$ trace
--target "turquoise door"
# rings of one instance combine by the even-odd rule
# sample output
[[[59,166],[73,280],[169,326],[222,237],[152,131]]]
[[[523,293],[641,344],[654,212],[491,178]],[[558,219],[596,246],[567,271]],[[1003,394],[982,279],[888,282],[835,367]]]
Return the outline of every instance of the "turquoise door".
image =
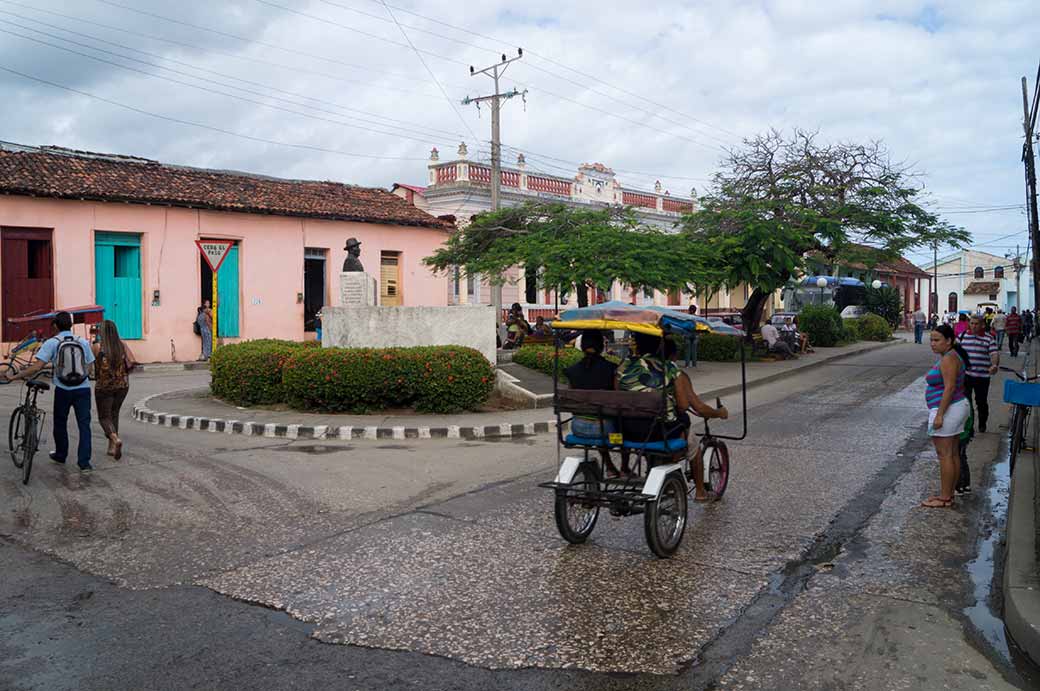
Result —
[[[123,339],[141,339],[143,334],[140,235],[125,233],[95,233],[95,274],[96,302],[105,309],[105,318],[114,321]]]
[[[239,303],[239,247],[236,243],[229,251],[217,273],[218,293],[218,301],[217,310],[218,314],[217,327],[219,337],[238,337],[240,332],[239,321],[240,308]]]

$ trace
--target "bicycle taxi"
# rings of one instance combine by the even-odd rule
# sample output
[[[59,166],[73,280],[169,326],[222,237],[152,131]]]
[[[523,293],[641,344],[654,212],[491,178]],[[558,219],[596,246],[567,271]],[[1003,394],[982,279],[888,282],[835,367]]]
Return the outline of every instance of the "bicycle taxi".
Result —
[[[554,481],[538,484],[555,492],[555,520],[561,536],[573,545],[585,542],[595,527],[601,507],[618,517],[643,514],[647,545],[659,558],[671,557],[681,544],[687,521],[688,496],[694,489],[695,463],[700,463],[704,488],[717,500],[723,496],[730,477],[729,454],[724,440],[743,440],[747,433],[745,348],[741,348],[742,433],[738,436],[712,435],[707,419],[694,449],[684,435],[675,439],[674,421],[668,423],[668,389],[643,391],[579,390],[559,387],[561,346],[582,332],[620,330],[664,337],[716,332],[740,338],[744,332],[726,324],[709,323],[706,319],[656,306],[633,306],[618,301],[567,311],[551,325],[555,333],[554,410],[557,419],[558,471]],[[576,416],[598,419],[601,432],[598,437],[581,437],[564,431],[564,425]],[[607,465],[611,453],[629,457],[632,472],[627,476],[609,477]],[[661,357],[665,356],[665,338],[661,338]],[[563,457],[564,449],[579,452]],[[616,431],[607,432],[608,420]]]

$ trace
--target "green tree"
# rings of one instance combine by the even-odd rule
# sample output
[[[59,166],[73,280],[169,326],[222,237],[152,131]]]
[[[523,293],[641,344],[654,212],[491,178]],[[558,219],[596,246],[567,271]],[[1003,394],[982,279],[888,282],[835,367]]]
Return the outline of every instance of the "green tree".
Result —
[[[711,274],[706,268],[706,256],[699,248],[678,235],[639,224],[630,209],[586,209],[557,204],[528,204],[480,214],[468,225],[454,234],[423,262],[437,272],[453,271],[456,267],[465,275],[481,275],[496,283],[504,283],[506,271],[522,264],[530,277],[536,273],[542,285],[566,291],[575,285],[581,307],[587,304],[588,285],[608,286],[617,281],[637,289],[680,290],[696,280],[706,280]]]
[[[880,144],[820,143],[815,133],[796,130],[790,138],[775,130],[745,141],[743,147],[729,151],[715,177],[712,192],[703,198],[700,210],[683,218],[682,233],[716,260],[708,288],[734,287],[743,281],[753,289],[742,314],[749,333],[759,323],[767,297],[804,271],[807,253],[818,253],[831,263],[863,261],[868,250],[874,262],[936,243],[960,247],[971,241],[968,233],[943,221],[916,202],[921,190],[912,171],[891,162],[887,151]]]

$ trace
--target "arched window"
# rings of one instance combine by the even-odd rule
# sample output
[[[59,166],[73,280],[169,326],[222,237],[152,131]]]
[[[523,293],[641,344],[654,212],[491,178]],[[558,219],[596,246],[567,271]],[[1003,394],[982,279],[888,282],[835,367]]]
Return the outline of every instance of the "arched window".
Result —
[[[948,312],[954,313],[958,311],[958,296],[956,292],[950,292],[948,298]]]
[[[994,279],[1004,279],[1004,266],[996,266],[993,271],[994,271]]]
[[[984,269],[981,267],[976,267],[974,270],[974,279],[980,279],[984,278]]]

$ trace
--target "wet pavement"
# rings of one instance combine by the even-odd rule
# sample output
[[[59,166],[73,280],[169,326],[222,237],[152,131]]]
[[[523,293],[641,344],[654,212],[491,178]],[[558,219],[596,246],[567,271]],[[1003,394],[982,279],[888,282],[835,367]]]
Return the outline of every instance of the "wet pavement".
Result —
[[[986,623],[971,608],[991,609],[991,598],[965,568],[994,530],[981,519],[994,498],[980,490],[952,511],[916,508],[938,483],[936,460],[925,436],[921,375],[933,359],[926,348],[906,344],[825,367],[751,393],[751,437],[731,446],[732,479],[724,501],[691,506],[684,544],[673,560],[658,560],[646,549],[641,516],[616,520],[603,513],[589,544],[569,547],[556,534],[550,493],[535,486],[555,471],[556,448],[545,438],[506,442],[292,442],[200,434],[124,423],[129,453],[120,464],[107,460],[90,479],[41,464],[27,490],[15,483],[13,468],[0,479],[0,535],[0,560],[16,563],[18,576],[0,587],[0,608],[15,612],[0,630],[0,687],[113,688],[96,681],[98,671],[65,664],[64,686],[27,671],[64,653],[48,625],[61,618],[23,575],[66,570],[66,580],[102,594],[108,609],[147,597],[163,625],[132,617],[139,638],[169,652],[156,662],[178,681],[176,654],[192,654],[211,676],[192,671],[170,687],[209,686],[220,665],[198,649],[200,625],[220,632],[225,663],[255,687],[284,688],[288,679],[329,680],[349,688],[1031,688],[986,636]],[[1000,436],[991,432],[973,442],[971,460],[981,489],[993,481]],[[129,655],[104,664],[129,685],[148,682]],[[188,379],[142,378],[142,396]],[[240,669],[262,649],[269,669],[252,677]],[[241,632],[238,620],[264,623],[259,631]],[[108,619],[107,610],[90,616],[86,631]],[[67,565],[25,551],[14,543],[55,556]],[[294,671],[284,655],[289,649],[301,655]]]

